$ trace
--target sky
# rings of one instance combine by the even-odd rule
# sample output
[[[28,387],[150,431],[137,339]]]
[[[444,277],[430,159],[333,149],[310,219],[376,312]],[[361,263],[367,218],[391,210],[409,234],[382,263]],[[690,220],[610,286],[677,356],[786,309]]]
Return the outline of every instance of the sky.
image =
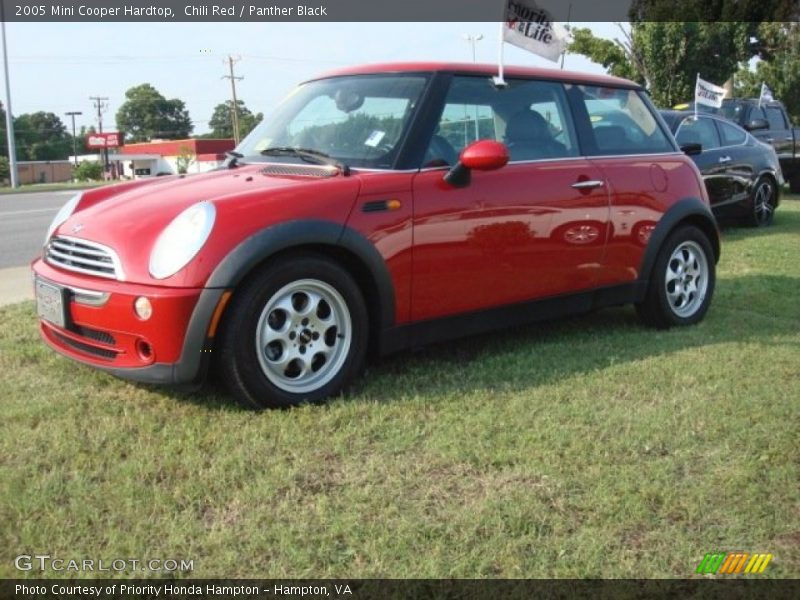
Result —
[[[128,88],[148,82],[166,97],[184,100],[198,135],[206,132],[215,105],[230,99],[230,81],[221,77],[227,74],[227,56],[239,56],[235,74],[245,78],[237,83],[237,95],[251,111],[267,114],[293,86],[315,75],[338,67],[368,63],[419,60],[472,62],[472,49],[463,34],[484,35],[476,45],[476,62],[497,63],[499,24],[493,23],[256,23],[6,23],[6,28],[13,115],[39,111],[54,112],[71,129],[67,111],[80,111],[84,114],[76,118],[76,127],[97,125],[96,113],[89,96],[109,97],[109,107],[104,116],[104,131],[115,130],[114,118]],[[557,64],[505,43],[505,64],[559,68]],[[565,69],[603,74],[604,68],[579,55],[566,55]],[[576,23],[591,28],[596,35],[607,38],[620,37],[618,26],[612,23]]]

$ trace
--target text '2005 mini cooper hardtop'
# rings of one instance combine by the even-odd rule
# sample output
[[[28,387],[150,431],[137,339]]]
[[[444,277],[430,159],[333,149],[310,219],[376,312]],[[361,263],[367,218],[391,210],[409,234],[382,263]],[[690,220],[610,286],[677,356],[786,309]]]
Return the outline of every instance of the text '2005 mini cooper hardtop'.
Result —
[[[223,168],[210,173],[132,182],[85,192],[64,205],[49,230],[42,258],[33,263],[40,328],[46,342],[62,354],[122,377],[144,382],[187,383],[201,381],[211,360],[217,361],[223,377],[239,399],[253,408],[319,401],[339,391],[359,373],[367,355],[609,305],[634,303],[644,322],[659,327],[696,323],[705,315],[714,290],[719,236],[700,175],[690,159],[683,155],[640,86],[625,80],[550,70],[507,68],[507,86],[494,85],[491,66],[451,64],[389,64],[342,70],[300,85],[269,118],[244,139]]]

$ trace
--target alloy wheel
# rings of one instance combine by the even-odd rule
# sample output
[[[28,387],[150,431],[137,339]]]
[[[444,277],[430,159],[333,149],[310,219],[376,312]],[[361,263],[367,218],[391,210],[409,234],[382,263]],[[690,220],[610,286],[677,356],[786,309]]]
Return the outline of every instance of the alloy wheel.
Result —
[[[762,181],[758,186],[755,192],[753,202],[754,220],[757,225],[764,225],[770,223],[774,209],[774,193],[772,185],[767,181]]]
[[[665,277],[665,284],[667,299],[671,310],[678,316],[684,318],[692,316],[702,305],[708,288],[709,274],[709,268],[706,255],[701,246],[694,241],[688,240],[678,245],[673,252],[668,262]]]
[[[327,283],[314,279],[303,279],[288,284],[279,290],[268,300],[258,320],[255,343],[259,363],[266,377],[279,389],[293,393],[306,393],[314,391],[325,385],[335,377],[346,360],[352,340],[352,325],[347,303],[339,292]]]

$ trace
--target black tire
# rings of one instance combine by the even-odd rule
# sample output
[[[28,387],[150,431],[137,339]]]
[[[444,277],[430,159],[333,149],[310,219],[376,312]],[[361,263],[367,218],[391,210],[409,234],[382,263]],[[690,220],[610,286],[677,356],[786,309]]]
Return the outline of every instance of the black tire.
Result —
[[[772,224],[777,203],[777,187],[774,181],[768,177],[761,177],[757,181],[753,188],[749,202],[749,212],[744,221],[745,224],[752,227],[765,227]]]
[[[241,404],[249,408],[284,408],[306,403],[319,403],[343,390],[363,369],[368,337],[368,317],[362,293],[348,272],[336,262],[316,254],[304,254],[282,258],[267,265],[249,277],[235,293],[220,332],[219,368],[226,385]]]
[[[712,247],[706,235],[699,228],[689,225],[682,225],[675,229],[662,245],[651,273],[645,299],[635,307],[641,320],[649,326],[664,329],[674,326],[692,325],[703,319],[709,307],[715,286],[715,259]]]

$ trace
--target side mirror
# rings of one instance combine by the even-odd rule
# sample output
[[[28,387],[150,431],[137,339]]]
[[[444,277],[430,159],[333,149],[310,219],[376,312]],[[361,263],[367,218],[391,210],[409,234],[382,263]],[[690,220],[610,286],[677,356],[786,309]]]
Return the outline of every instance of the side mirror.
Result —
[[[472,170],[490,171],[498,169],[506,165],[509,159],[509,154],[505,145],[499,142],[491,140],[478,140],[468,146],[461,152],[458,163],[450,169],[444,177],[445,181],[455,187],[464,187],[470,184]]]
[[[702,144],[698,143],[687,143],[680,146],[681,151],[687,155],[690,156],[698,155],[702,153]]]
[[[767,120],[760,118],[756,118],[748,122],[748,123],[743,127],[749,131],[762,130],[769,129],[769,125]]]

